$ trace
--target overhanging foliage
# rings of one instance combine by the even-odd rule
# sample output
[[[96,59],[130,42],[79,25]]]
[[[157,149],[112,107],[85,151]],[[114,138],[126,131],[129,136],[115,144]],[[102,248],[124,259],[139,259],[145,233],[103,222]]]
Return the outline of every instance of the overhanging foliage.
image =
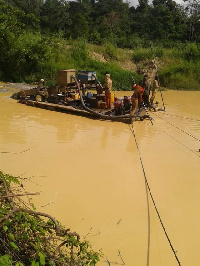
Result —
[[[29,197],[29,193],[22,193],[22,189],[23,187],[20,182],[20,177],[14,177],[0,171],[0,252],[0,265],[13,265],[17,266],[30,265],[34,266],[47,265],[95,265],[98,260],[99,262],[100,253],[93,251],[88,241],[80,241],[80,236],[75,232],[71,232],[63,226],[53,217],[45,213],[37,212]],[[27,196],[26,200],[22,199]]]

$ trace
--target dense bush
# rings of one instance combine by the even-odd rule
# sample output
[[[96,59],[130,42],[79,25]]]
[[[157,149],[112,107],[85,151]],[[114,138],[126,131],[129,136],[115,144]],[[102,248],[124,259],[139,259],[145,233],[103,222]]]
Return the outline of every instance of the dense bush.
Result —
[[[131,77],[135,77],[133,78],[138,81],[139,79],[139,75],[130,71],[127,71],[122,69],[118,66],[116,64],[108,63],[102,63],[94,61],[92,61],[91,60],[90,65],[93,68],[91,69],[96,69],[97,75],[99,79],[103,84],[104,82],[106,73],[110,73],[112,81],[113,81],[113,89],[116,90],[122,90],[126,91],[127,90],[131,90]]]
[[[78,41],[72,42],[72,46],[71,53],[72,58],[75,60],[77,65],[82,63],[83,61],[86,62],[88,60],[89,56],[88,52],[87,43],[85,39],[79,39]]]
[[[177,58],[180,59],[184,60],[191,61],[195,62],[199,60],[200,56],[200,45],[196,43],[187,43],[183,44],[179,44],[179,46],[172,49],[172,55]]]
[[[144,60],[152,60],[154,56],[152,51],[149,47],[148,49],[144,48],[138,48],[134,50],[133,53],[133,60],[136,64],[137,63]]]
[[[117,47],[113,45],[110,43],[106,42],[103,46],[104,48],[104,52],[103,50],[104,56],[107,60],[108,59],[118,59],[118,52]]]
[[[200,63],[198,62],[194,63],[186,61],[181,60],[181,61],[168,65],[162,68],[159,72],[160,80],[162,85],[168,88],[178,90],[199,90],[200,88],[200,80],[199,71]]]
[[[164,54],[164,48],[161,46],[154,46],[156,47],[152,48],[152,50],[154,57],[161,58]]]
[[[6,53],[1,57],[1,61],[5,63],[1,65],[1,79],[7,81],[13,81],[18,82],[24,81],[29,82],[40,79],[42,75],[47,77],[52,76],[52,72],[60,53],[58,45],[55,45],[51,38],[44,36],[39,35],[41,34],[26,33],[28,34],[22,34],[19,36],[14,36],[10,33],[7,43],[3,42],[3,47],[7,46]]]
[[[45,265],[57,266],[68,265],[74,266],[77,265],[95,265],[98,260],[99,262],[100,253],[93,251],[90,245],[87,241],[81,241],[79,235],[75,232],[71,233],[69,229],[65,229],[55,218],[45,213],[37,212],[29,197],[29,204],[21,199],[21,197],[6,197],[10,194],[20,194],[22,186],[20,183],[19,177],[17,178],[0,171],[0,196],[1,200],[0,209],[0,265],[4,265],[9,266],[13,265],[17,266],[30,265],[34,266]]]
[[[195,61],[199,60],[200,56],[200,46],[198,44],[194,43],[188,43],[185,48],[184,51],[184,56],[186,60],[191,61]]]

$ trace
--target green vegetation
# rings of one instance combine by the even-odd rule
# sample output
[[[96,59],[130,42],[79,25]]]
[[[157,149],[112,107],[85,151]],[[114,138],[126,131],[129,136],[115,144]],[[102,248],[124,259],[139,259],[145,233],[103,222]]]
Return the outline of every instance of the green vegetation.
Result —
[[[200,65],[199,61],[197,59],[200,55],[200,44],[195,44],[187,43],[189,44],[181,45],[177,48],[171,49],[166,50],[161,58],[162,62],[163,60],[163,65],[160,69],[159,73],[161,84],[168,88],[172,88],[178,90],[200,90],[200,73],[199,69]]]
[[[78,70],[96,71],[99,80],[103,82],[105,73],[110,72],[115,90],[125,90],[130,89],[130,77],[133,76],[138,82],[141,73],[136,71],[147,65],[154,57],[158,62],[159,78],[163,87],[184,90],[199,90],[200,79],[198,58],[200,54],[199,42],[200,38],[200,6],[198,1],[186,2],[185,8],[170,0],[153,0],[151,5],[145,0],[139,0],[138,7],[132,7],[120,0],[102,0],[96,1],[84,0],[80,1],[48,0],[33,0],[29,1],[21,0],[0,0],[0,80],[4,81],[36,83],[41,78],[45,78],[48,86],[55,83],[57,69],[63,69],[74,68]],[[127,60],[136,65],[135,69],[127,66]],[[94,53],[100,55],[104,61],[93,57]]]
[[[20,179],[7,174],[5,174],[0,171],[0,195],[1,199],[0,210],[0,244],[0,265],[4,265],[9,266],[13,265],[17,266],[30,265],[35,266],[52,265],[94,265],[98,262],[101,255],[100,253],[93,251],[88,241],[80,241],[79,235],[75,232],[71,233],[69,229],[65,229],[60,223],[48,214],[37,212],[30,198],[25,202],[19,194],[23,195],[22,190],[21,192],[23,186],[20,183]],[[15,194],[15,197],[9,196]]]

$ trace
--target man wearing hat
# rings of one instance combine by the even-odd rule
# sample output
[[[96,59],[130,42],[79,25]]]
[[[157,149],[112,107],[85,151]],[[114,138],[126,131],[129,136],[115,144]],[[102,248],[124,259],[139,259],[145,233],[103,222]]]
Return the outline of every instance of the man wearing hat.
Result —
[[[139,110],[140,106],[140,105],[143,101],[142,96],[144,92],[144,89],[139,85],[135,83],[134,83],[132,87],[134,91],[133,95],[131,97],[132,107],[132,111],[131,109],[130,115],[133,115]]]
[[[44,79],[41,79],[38,85],[38,89],[42,89],[44,86]]]

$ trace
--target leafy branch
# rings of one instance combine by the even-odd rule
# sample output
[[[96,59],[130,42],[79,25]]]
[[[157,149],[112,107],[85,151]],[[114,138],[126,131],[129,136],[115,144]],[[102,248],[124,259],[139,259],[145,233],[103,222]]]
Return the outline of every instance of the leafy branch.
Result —
[[[55,218],[48,214],[36,211],[34,206],[28,198],[29,203],[24,204],[22,197],[32,195],[36,195],[39,193],[20,193],[20,190],[24,188],[20,183],[20,179],[4,173],[0,171],[0,236],[0,265],[14,265],[18,266],[29,265],[33,266],[46,265],[94,265],[99,261],[101,254],[92,250],[90,243],[86,241],[81,241],[78,233],[72,232],[59,223]],[[13,192],[17,190],[17,194]]]

